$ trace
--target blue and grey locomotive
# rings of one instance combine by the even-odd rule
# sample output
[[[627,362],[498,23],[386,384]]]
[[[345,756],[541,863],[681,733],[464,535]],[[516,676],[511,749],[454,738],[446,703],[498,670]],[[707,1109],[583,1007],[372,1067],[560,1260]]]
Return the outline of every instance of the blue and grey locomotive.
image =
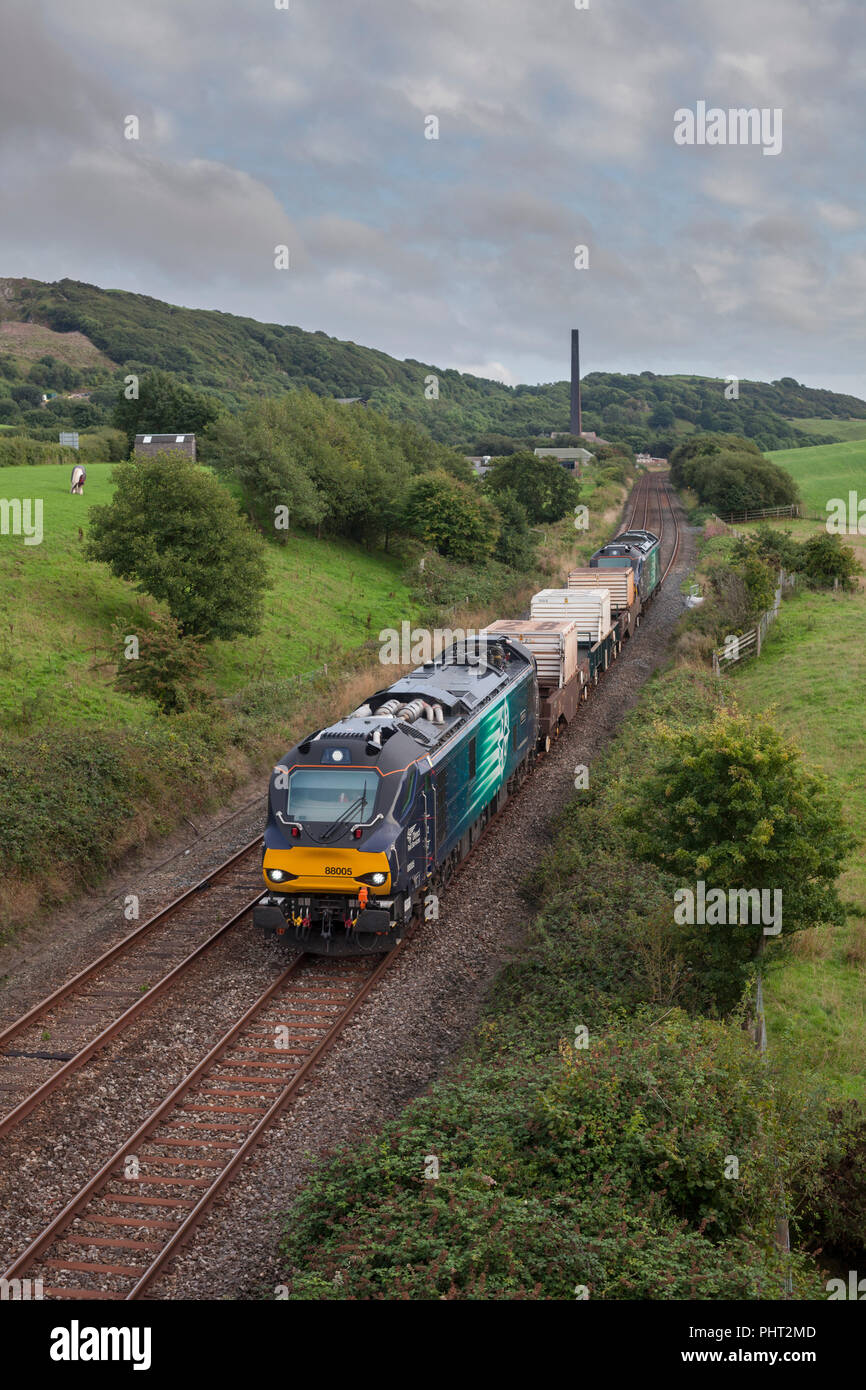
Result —
[[[458,644],[374,695],[348,717],[305,738],[288,753],[271,777],[263,866],[268,893],[254,908],[254,925],[269,935],[287,935],[311,951],[333,954],[384,953],[396,943],[432,888],[441,887],[533,764],[537,742],[538,690],[534,657],[519,640],[481,635],[475,644]]]

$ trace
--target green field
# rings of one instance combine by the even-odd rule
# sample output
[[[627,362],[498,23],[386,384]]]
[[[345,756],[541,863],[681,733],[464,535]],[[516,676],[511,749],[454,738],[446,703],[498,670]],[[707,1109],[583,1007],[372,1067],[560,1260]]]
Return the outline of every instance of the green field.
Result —
[[[729,678],[742,706],[757,713],[772,709],[774,722],[797,740],[809,764],[824,772],[842,796],[850,826],[866,841],[866,741],[863,737],[864,691],[866,687],[866,592],[851,595],[802,592],[786,600],[759,659],[745,662]],[[815,1074],[834,1094],[866,1100],[863,1059],[866,1054],[866,863],[862,849],[857,850],[841,882],[842,895],[852,912],[844,927],[808,932],[792,939],[783,967],[772,975],[767,993],[768,1029],[771,1049],[784,1048],[786,1057],[804,1073]]]
[[[810,434],[833,436],[840,440],[853,440],[866,439],[866,419],[840,419],[816,418],[795,418],[788,421],[796,428]]]
[[[848,490],[855,490],[861,497],[866,496],[866,439],[852,440],[844,443],[770,452],[767,456],[788,471],[798,485],[807,510],[826,517],[828,500],[835,498],[847,499]]]
[[[84,560],[79,528],[86,531],[88,510],[93,504],[110,501],[112,464],[88,464],[85,497],[70,496],[67,469],[51,465],[0,469],[0,497],[42,499],[44,539],[40,545],[25,545],[22,536],[0,535],[0,610],[5,615],[0,630],[0,727],[24,732],[45,721],[63,725],[97,722],[104,727],[138,727],[153,718],[150,703],[123,695],[112,687],[120,649],[112,644],[112,626],[118,621],[131,634],[138,630],[141,609],[155,604],[102,566]],[[211,644],[211,675],[218,695],[230,694],[256,677],[276,678],[305,672],[358,646],[367,636],[411,618],[416,608],[402,579],[399,560],[343,542],[295,535],[284,548],[268,546],[267,559],[272,578],[262,630],[256,637]]]

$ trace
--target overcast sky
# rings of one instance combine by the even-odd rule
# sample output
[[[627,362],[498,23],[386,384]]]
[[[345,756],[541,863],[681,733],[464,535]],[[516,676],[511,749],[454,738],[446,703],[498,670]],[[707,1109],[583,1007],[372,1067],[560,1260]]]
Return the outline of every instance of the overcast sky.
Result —
[[[0,0],[2,68],[0,87],[0,275],[72,278],[325,332],[404,356],[515,382],[557,380],[568,375],[569,329],[582,328],[583,370],[679,371],[769,379],[785,375],[866,396],[866,199],[864,193],[866,9],[860,0],[599,0],[578,11],[573,0],[303,0],[157,0]],[[675,111],[707,106],[781,109],[782,150],[774,157],[757,145],[677,145]],[[274,247],[289,245],[291,269],[274,269]],[[588,246],[589,268],[574,269],[575,246]],[[135,115],[141,139],[124,139],[124,120]],[[424,138],[435,115],[439,139]]]

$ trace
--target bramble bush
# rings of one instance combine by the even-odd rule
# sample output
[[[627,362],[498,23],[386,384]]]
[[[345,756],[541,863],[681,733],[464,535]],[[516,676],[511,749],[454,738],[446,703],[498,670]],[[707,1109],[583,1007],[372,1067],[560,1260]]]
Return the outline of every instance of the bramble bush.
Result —
[[[525,1057],[466,1063],[453,1079],[439,1084],[374,1139],[340,1154],[317,1173],[292,1208],[282,1248],[291,1298],[361,1299],[382,1298],[565,1299],[583,1284],[592,1298],[778,1298],[782,1276],[779,1256],[754,1235],[774,1219],[778,1179],[760,1132],[773,1103],[765,1069],[744,1036],[723,1026],[677,1015],[660,1022],[633,1019],[578,1053],[569,1044],[530,1065]],[[818,1283],[808,1261],[795,1256],[791,1266],[799,1296],[816,1296]],[[724,1178],[725,1158],[732,1151],[741,1156],[740,1181]],[[439,1178],[424,1177],[430,1155],[438,1157]]]
[[[139,649],[137,657],[129,658],[124,654],[119,658],[116,683],[119,689],[152,699],[164,713],[176,713],[206,702],[207,694],[203,679],[207,664],[202,639],[194,635],[183,636],[179,623],[173,618],[154,610],[147,613],[138,635]],[[115,638],[119,647],[124,647],[129,625],[127,620],[115,625]]]

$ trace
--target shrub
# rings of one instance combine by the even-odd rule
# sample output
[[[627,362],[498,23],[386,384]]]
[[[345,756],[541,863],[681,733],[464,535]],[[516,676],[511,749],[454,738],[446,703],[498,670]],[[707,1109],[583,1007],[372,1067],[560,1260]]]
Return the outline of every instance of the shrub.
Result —
[[[854,588],[856,575],[863,571],[851,547],[843,545],[838,535],[823,532],[809,538],[801,547],[798,568],[808,581],[817,587],[829,587],[837,580],[842,588]]]
[[[803,1234],[841,1258],[862,1259],[866,1246],[866,1117],[861,1106],[852,1101],[831,1109],[828,1115],[829,1146],[814,1194],[810,1194],[800,1221]]]
[[[781,1262],[752,1233],[774,1221],[779,1179],[766,1140],[773,1104],[765,1067],[744,1036],[720,1025],[675,1014],[656,1024],[649,1016],[617,1027],[581,1053],[565,1045],[546,1058],[469,1061],[454,1078],[438,1084],[379,1135],[321,1166],[294,1205],[282,1245],[291,1297],[341,1299],[565,1299],[583,1285],[592,1299],[777,1297],[781,1286]],[[797,1293],[817,1292],[815,1276],[795,1257],[793,1264]],[[741,1181],[725,1180],[725,1156],[732,1151],[740,1155]],[[438,1158],[439,1178],[425,1178],[425,1154]]]
[[[40,441],[16,435],[0,436],[0,467],[9,466],[34,466],[48,464],[66,465],[71,469],[75,462],[79,461],[79,454],[75,449],[46,441]]]

